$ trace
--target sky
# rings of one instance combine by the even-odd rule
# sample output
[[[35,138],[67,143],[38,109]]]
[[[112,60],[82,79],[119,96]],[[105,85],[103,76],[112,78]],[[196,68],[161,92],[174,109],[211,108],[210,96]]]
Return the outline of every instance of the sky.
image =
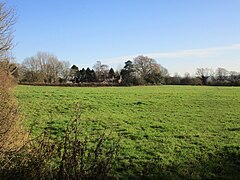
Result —
[[[182,76],[186,71],[193,75],[198,67],[204,67],[213,68],[222,67],[232,71],[240,71],[240,0],[43,0],[39,1],[27,0],[7,0],[6,3],[8,7],[14,7],[16,12],[17,21],[15,25],[15,47],[13,51],[17,62],[21,63],[25,58],[33,56],[39,51],[52,53],[62,60],[68,61],[72,64],[76,64],[79,68],[86,67],[93,67],[97,60],[116,69],[121,69],[126,61],[130,60],[139,55],[148,56],[155,59],[160,64],[169,70],[170,74],[178,73]]]

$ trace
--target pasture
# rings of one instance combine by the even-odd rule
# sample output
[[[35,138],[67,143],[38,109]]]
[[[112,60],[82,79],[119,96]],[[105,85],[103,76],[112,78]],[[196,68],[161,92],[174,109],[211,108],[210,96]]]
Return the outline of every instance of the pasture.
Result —
[[[51,127],[51,131],[56,137],[61,138],[69,121],[74,118],[75,114],[76,104],[81,104],[81,128],[83,136],[105,131],[104,129],[120,136],[120,149],[114,174],[125,175],[149,175],[150,177],[187,178],[223,178],[240,177],[239,173],[240,169],[240,88],[236,87],[214,87],[192,86],[156,86],[134,87],[105,87],[97,88],[51,87],[29,86],[18,86],[15,92],[20,108],[20,113],[24,121],[25,126],[32,129],[33,135],[37,135],[43,131],[46,127]]]

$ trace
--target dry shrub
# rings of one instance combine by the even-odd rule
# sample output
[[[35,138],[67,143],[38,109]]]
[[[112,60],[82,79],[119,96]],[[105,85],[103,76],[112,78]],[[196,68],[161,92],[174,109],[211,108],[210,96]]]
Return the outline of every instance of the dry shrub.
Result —
[[[2,66],[0,66],[0,151],[1,155],[7,151],[11,150],[15,150],[21,147],[23,144],[24,139],[26,139],[26,133],[25,133],[21,130],[18,117],[18,113],[17,102],[12,93],[12,90],[15,84],[15,80],[14,79],[8,71]]]
[[[115,164],[115,160],[119,147],[119,138],[117,139],[110,134],[105,132],[101,133],[101,135],[96,137],[90,137],[82,136],[80,125],[80,116],[78,116],[73,120],[71,121],[66,130],[65,136],[60,140],[53,136],[50,129],[44,131],[40,136],[28,141],[19,151],[8,152],[5,157],[9,160],[5,160],[4,166],[0,167],[0,177],[7,179],[79,179],[91,178],[98,179],[115,178],[111,172]]]

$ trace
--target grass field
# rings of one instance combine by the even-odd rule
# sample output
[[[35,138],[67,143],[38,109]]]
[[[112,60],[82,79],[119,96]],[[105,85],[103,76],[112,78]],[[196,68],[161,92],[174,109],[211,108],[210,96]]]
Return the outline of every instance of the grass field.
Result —
[[[121,175],[132,174],[139,175],[148,174],[152,177],[187,178],[235,178],[239,177],[240,167],[240,88],[234,87],[212,87],[190,86],[157,86],[135,87],[80,88],[52,87],[18,86],[16,90],[16,95],[19,102],[21,115],[23,116],[25,125],[29,127],[33,127],[33,132],[36,136],[45,128],[51,126],[51,130],[57,137],[61,137],[69,120],[74,118],[76,104],[80,103],[82,107],[81,127],[83,134],[90,134],[99,130],[106,129],[114,133],[118,133],[121,138],[121,148],[115,173]]]

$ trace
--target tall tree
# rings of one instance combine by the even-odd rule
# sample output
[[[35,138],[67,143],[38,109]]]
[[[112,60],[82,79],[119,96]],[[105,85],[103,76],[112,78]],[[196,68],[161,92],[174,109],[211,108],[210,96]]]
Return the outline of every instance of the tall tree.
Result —
[[[99,81],[103,81],[107,79],[106,78],[108,77],[108,74],[109,70],[108,65],[102,64],[101,61],[97,61],[95,65],[94,64],[93,68],[95,71],[97,80]]]
[[[79,72],[80,74],[78,66],[74,65],[72,65],[72,67],[70,69],[70,73],[71,81],[77,83],[75,82],[79,82],[79,75],[80,77]]]
[[[91,71],[91,82],[96,82],[97,81],[96,74],[93,68]]]
[[[202,81],[202,85],[207,85],[207,82],[208,78],[212,76],[213,75],[213,71],[211,69],[207,68],[197,68],[196,74],[198,78]]]
[[[115,77],[115,72],[113,68],[110,68],[108,75],[108,78],[114,79]]]
[[[14,47],[13,42],[13,40],[14,36],[13,36],[15,20],[15,16],[14,9],[12,8],[7,8],[5,2],[4,4],[1,0],[0,5],[0,70],[2,71],[6,71],[3,73],[7,73],[7,75],[16,75],[17,66],[14,62],[13,64],[12,62],[13,59],[11,55],[12,53],[12,48]]]
[[[134,65],[136,72],[137,77],[143,82],[141,83],[152,83],[156,84],[161,83],[162,80],[164,75],[168,73],[166,69],[156,62],[157,61],[153,59],[146,56],[142,56],[142,55],[135,58],[134,59]]]
[[[92,73],[89,67],[86,69],[86,82],[91,82],[93,78],[92,77]]]
[[[217,80],[222,82],[227,79],[228,71],[224,68],[217,68],[216,72],[215,73],[216,78]]]
[[[132,85],[136,82],[135,73],[135,69],[132,61],[129,60],[125,62],[125,66],[124,67],[121,71],[120,73],[121,77],[122,83],[126,85]]]
[[[193,83],[192,80],[192,79],[189,73],[187,72],[185,73],[183,78],[181,78],[181,80],[180,84],[183,85],[189,85]]]
[[[168,77],[167,80],[167,84],[175,85],[179,85],[181,81],[181,76],[177,73],[175,73],[173,77]]]
[[[86,82],[86,72],[85,68],[82,68],[79,72],[80,78],[80,82]]]
[[[11,58],[11,51],[13,47],[13,38],[14,26],[15,22],[14,9],[7,9],[5,4],[6,3],[0,2],[0,60],[2,68],[4,65],[5,67],[3,68],[8,68],[8,63],[10,62]]]
[[[67,64],[68,65],[70,64],[66,62],[59,61],[57,57],[51,54],[43,52],[40,52],[36,54],[38,55],[28,58],[26,58],[22,63],[20,67],[22,67],[21,68],[22,80],[25,79],[29,82],[41,82],[56,83],[60,80],[59,79],[63,77],[63,74],[65,77],[68,70]]]
[[[66,83],[70,78],[70,65],[69,61],[62,61],[62,65],[61,69],[62,67],[60,75],[60,81],[64,83]]]
[[[240,84],[240,73],[234,71],[230,71],[229,74],[229,81],[233,84],[238,84],[236,83]]]
[[[20,73],[21,71],[20,75],[21,73],[20,81],[33,82],[39,82],[39,81],[43,82],[46,77],[44,76],[43,78],[40,72],[40,68],[38,62],[32,57],[28,58],[26,58],[22,63],[19,68],[20,68]]]

